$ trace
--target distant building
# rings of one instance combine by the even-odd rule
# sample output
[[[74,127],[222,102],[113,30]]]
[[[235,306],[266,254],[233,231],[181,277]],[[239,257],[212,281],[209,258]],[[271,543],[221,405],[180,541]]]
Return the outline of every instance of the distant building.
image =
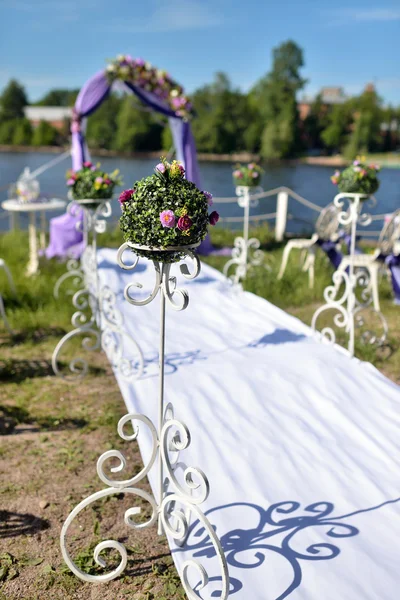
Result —
[[[319,93],[321,97],[322,104],[327,106],[344,103],[348,98],[345,93],[342,87],[322,87]],[[303,97],[298,104],[299,115],[301,120],[305,120],[310,112],[312,103],[315,101],[315,98],[311,98],[304,96]]]
[[[72,115],[72,108],[68,107],[46,106],[28,106],[24,108],[25,117],[29,120],[33,127],[37,127],[41,120],[49,123],[57,129],[62,130],[65,125],[65,120],[69,120]]]

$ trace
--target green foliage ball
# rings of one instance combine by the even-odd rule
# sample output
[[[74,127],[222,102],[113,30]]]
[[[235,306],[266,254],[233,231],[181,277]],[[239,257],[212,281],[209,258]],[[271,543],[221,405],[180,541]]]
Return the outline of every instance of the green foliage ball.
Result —
[[[377,174],[379,166],[371,164],[369,165],[365,164],[361,159],[357,159],[341,173],[338,171],[331,177],[331,181],[336,185],[341,193],[355,193],[367,195],[373,194],[378,190],[380,183]]]
[[[157,166],[154,174],[134,183],[133,188],[122,193],[120,199],[122,214],[120,221],[120,228],[126,242],[158,249],[154,251],[134,248],[135,254],[162,262],[170,263],[179,261],[183,256],[182,252],[169,251],[168,246],[195,246],[204,239],[207,233],[209,223],[207,194],[199,190],[195,184],[185,179],[183,168],[175,161],[170,165],[165,161]],[[166,212],[163,225],[162,216]],[[183,225],[188,228],[182,230]],[[168,224],[165,219],[169,219]]]

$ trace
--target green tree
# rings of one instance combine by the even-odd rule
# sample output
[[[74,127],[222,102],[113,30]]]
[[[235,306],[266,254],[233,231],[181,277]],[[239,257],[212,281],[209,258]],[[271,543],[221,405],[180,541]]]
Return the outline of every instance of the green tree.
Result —
[[[165,152],[169,152],[173,145],[173,139],[171,129],[168,124],[163,129],[161,138],[162,140],[162,148]]]
[[[58,131],[51,124],[47,122],[42,120],[34,130],[32,140],[32,146],[49,146],[57,144],[58,136]]]
[[[18,124],[18,118],[13,120],[7,120],[0,123],[0,144],[12,144],[15,130]]]
[[[69,107],[74,105],[77,97],[79,93],[79,89],[70,90],[66,89],[54,89],[45,94],[43,98],[35,103],[35,105],[40,106],[54,106]]]
[[[382,132],[383,130],[382,148],[381,148],[383,152],[391,152],[396,149],[397,139],[397,134],[396,136],[398,125],[396,111],[392,106],[389,106],[382,111]]]
[[[321,134],[321,138],[326,147],[332,152],[339,152],[344,145],[348,137],[349,129],[353,119],[352,112],[353,112],[351,104],[347,102],[348,103],[338,104],[334,105],[327,117],[327,125]]]
[[[212,84],[204,86],[195,92],[192,99],[197,118],[193,120],[193,131],[199,151],[207,152],[229,153],[246,149],[245,135],[250,123],[247,97],[237,89],[233,89],[227,76],[223,73],[217,73]]]
[[[13,135],[12,141],[13,145],[29,145],[32,140],[32,136],[33,132],[31,124],[29,120],[24,118],[25,119],[19,119],[14,130]]]
[[[367,86],[364,92],[358,97],[353,99],[351,103],[354,111],[355,119],[354,127],[349,139],[345,154],[351,158],[359,153],[375,152],[380,150],[382,145],[381,126],[383,119],[383,113],[381,105],[381,100],[378,96],[373,86]]]
[[[3,121],[16,119],[24,117],[24,108],[28,103],[26,94],[24,88],[15,80],[10,80],[0,97],[0,119]]]
[[[144,151],[159,150],[162,144],[161,137],[163,126],[155,120],[154,115],[143,106],[138,106],[135,100],[129,95],[124,98],[116,120],[117,129],[114,144],[115,149],[121,151]]]
[[[321,94],[318,94],[317,96],[310,106],[310,111],[304,121],[304,135],[307,146],[312,149],[321,149],[324,145],[321,135],[323,130],[328,126],[328,107],[323,103]]]
[[[115,94],[111,94],[92,115],[89,116],[86,137],[90,147],[96,148],[113,149],[116,129],[116,120],[121,104],[121,99]]]
[[[253,107],[257,106],[259,111],[260,119],[263,123],[261,153],[264,158],[285,158],[293,155],[301,148],[299,121],[296,97],[298,91],[302,89],[307,81],[301,77],[300,70],[304,63],[302,50],[292,41],[288,41],[273,50],[273,66],[271,72],[260,80],[250,92],[250,102]]]

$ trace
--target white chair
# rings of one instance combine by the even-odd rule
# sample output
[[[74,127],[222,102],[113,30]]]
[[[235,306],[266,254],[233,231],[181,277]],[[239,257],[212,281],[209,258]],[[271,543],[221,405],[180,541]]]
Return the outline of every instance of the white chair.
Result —
[[[371,291],[374,309],[379,312],[380,310],[378,275],[383,263],[379,258],[382,255],[386,256],[390,254],[400,255],[400,209],[397,209],[392,215],[389,221],[383,226],[379,239],[377,248],[373,254],[356,254],[353,259],[353,265],[354,269],[363,269],[368,271],[369,277],[366,292]],[[337,270],[339,273],[347,270],[352,262],[351,256],[344,256]]]
[[[11,290],[14,296],[16,297],[16,290],[14,282],[10,271],[7,265],[4,260],[0,258],[0,268],[4,270],[6,276]],[[5,311],[4,302],[2,297],[0,293],[0,315],[4,322],[6,329],[12,336],[13,332],[6,317]]]
[[[308,272],[309,278],[309,288],[314,288],[315,264],[315,253],[318,240],[338,242],[338,231],[339,227],[338,216],[338,209],[331,202],[322,210],[316,222],[315,228],[315,232],[310,239],[294,239],[289,241],[284,249],[281,266],[278,276],[278,280],[282,279],[288,263],[290,253],[294,249],[302,250],[301,259],[303,263],[302,272]],[[307,253],[305,260],[304,259],[304,253]]]

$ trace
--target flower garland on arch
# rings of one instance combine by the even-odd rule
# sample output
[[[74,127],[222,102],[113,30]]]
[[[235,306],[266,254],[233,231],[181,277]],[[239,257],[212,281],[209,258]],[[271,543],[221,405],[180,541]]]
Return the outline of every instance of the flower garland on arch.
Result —
[[[129,55],[119,55],[114,59],[110,60],[106,70],[107,76],[110,83],[116,80],[120,80],[129,82],[145,90],[154,94],[159,99],[163,101],[175,112],[177,116],[184,118],[190,117],[193,111],[193,107],[188,97],[185,95],[183,87],[173,80],[166,71],[157,69],[149,63],[140,58],[133,58]]]

